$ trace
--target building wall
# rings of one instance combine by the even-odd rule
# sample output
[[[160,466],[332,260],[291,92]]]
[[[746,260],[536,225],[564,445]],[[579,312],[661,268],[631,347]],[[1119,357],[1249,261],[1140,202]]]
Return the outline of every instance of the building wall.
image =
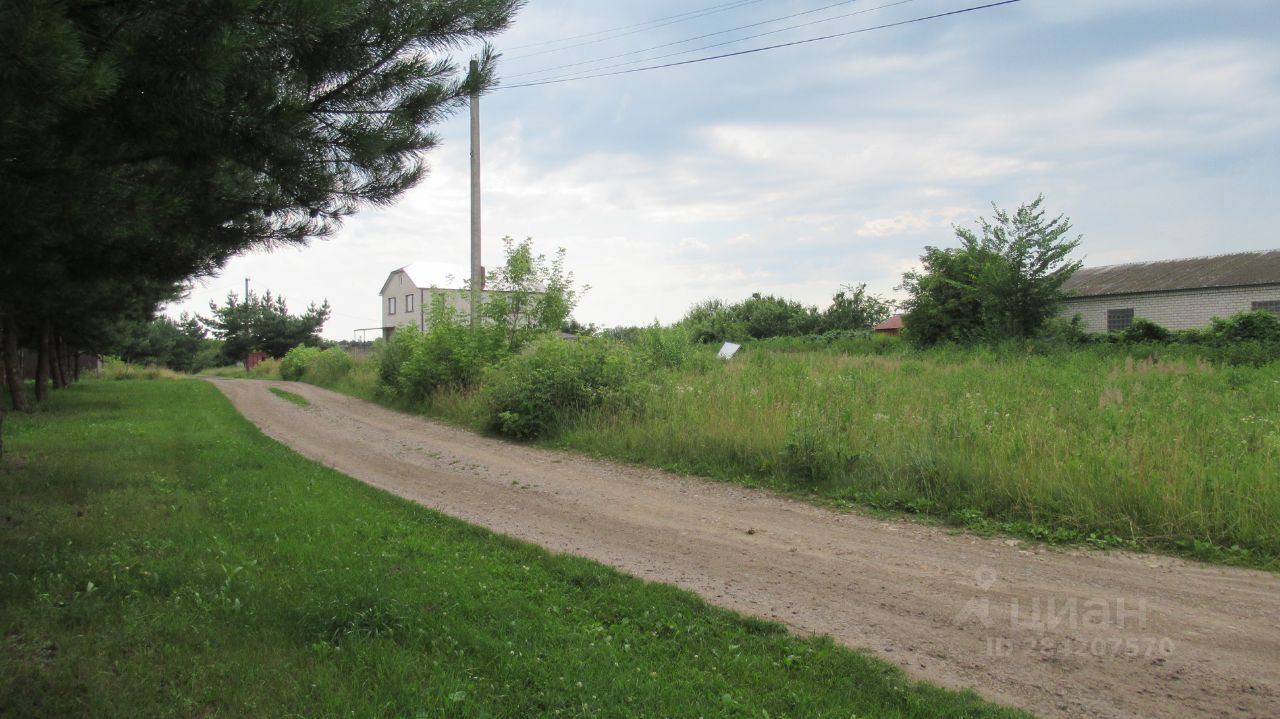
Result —
[[[466,289],[440,288],[416,288],[405,273],[397,272],[391,277],[385,290],[381,296],[383,337],[388,338],[397,329],[411,325],[424,331],[429,322],[430,310],[436,297],[442,297],[446,307],[452,310],[459,317],[466,321],[470,313],[470,291]],[[415,298],[412,311],[405,311],[405,297],[411,295]],[[390,314],[388,300],[391,296],[396,298],[396,314]],[[482,294],[482,303],[487,303],[494,294],[486,290]]]
[[[1064,305],[1063,316],[1069,318],[1077,314],[1082,315],[1089,331],[1102,332],[1107,331],[1107,312],[1113,309],[1133,309],[1135,317],[1148,319],[1169,329],[1177,330],[1206,326],[1216,317],[1224,318],[1239,312],[1252,309],[1252,303],[1262,301],[1280,301],[1280,284],[1231,288],[1214,288],[1070,299]]]
[[[413,284],[405,273],[397,270],[389,279],[386,287],[381,296],[382,310],[382,326],[384,330],[384,335],[389,335],[388,328],[394,329],[408,325],[419,326],[421,314],[420,310],[421,292]],[[405,311],[405,296],[414,296],[414,306],[412,311]],[[396,314],[389,313],[389,299],[393,296],[396,300]]]

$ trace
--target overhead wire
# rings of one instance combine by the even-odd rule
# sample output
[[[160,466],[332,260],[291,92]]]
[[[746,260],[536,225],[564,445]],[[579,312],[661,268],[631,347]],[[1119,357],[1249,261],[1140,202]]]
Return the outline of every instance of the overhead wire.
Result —
[[[624,70],[529,82],[498,87],[497,90],[503,90],[557,84],[579,80],[609,77],[680,66],[688,65],[791,47],[924,22],[1022,2],[1022,0],[1003,0],[980,5],[901,21],[795,41],[700,58]]]
[[[637,28],[672,19],[681,18],[699,13],[724,9],[731,9],[748,3],[748,0],[734,0],[730,2],[707,7],[674,15],[666,16],[643,22],[571,36],[510,47],[505,49],[514,50],[535,47],[597,36],[620,30],[626,30]]]
[[[683,23],[746,6],[763,2],[763,0],[738,0],[737,2],[705,11],[699,11],[676,19],[672,19],[632,30],[608,36],[553,48],[509,56],[511,59],[533,57],[600,43],[630,36],[668,26]]]
[[[537,70],[507,75],[506,78],[525,77],[626,57],[755,27],[827,10],[862,0],[843,0],[843,1],[815,9],[698,36],[634,51]],[[674,57],[713,48],[782,33],[788,31],[851,17],[916,1],[917,0],[898,0],[891,3],[768,31],[731,40],[672,53],[594,68],[590,72]]]

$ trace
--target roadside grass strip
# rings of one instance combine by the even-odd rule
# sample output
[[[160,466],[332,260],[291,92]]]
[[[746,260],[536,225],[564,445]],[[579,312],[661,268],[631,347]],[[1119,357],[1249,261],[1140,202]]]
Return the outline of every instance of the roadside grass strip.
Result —
[[[273,387],[268,390],[273,394],[289,402],[302,407],[310,406],[310,401],[298,394],[281,389]]]
[[[626,576],[591,561],[560,555],[474,527],[384,493],[299,456],[258,432],[206,381],[84,381],[58,393],[34,415],[11,415],[0,477],[0,716],[615,717],[668,716],[763,717],[1010,717],[1027,715],[986,703],[971,692],[955,692],[909,681],[899,669],[823,638],[794,637],[781,626],[708,606],[690,593]]]

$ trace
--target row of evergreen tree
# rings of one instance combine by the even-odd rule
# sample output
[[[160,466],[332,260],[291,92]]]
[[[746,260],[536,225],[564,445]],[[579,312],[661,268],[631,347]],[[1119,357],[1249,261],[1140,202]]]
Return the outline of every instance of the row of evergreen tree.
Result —
[[[0,3],[0,193],[8,202],[0,267],[0,327],[7,384],[15,406],[29,407],[22,381],[14,381],[19,346],[38,353],[37,399],[61,381],[58,356],[101,347],[115,319],[145,317],[179,294],[186,281],[218,270],[229,258],[252,249],[300,244],[332,233],[342,219],[366,204],[388,204],[424,175],[423,153],[438,144],[429,126],[493,83],[496,56],[484,44],[473,73],[466,71],[447,54],[505,30],[523,0],[389,0],[375,3],[276,1],[169,3],[150,0],[32,0]]]

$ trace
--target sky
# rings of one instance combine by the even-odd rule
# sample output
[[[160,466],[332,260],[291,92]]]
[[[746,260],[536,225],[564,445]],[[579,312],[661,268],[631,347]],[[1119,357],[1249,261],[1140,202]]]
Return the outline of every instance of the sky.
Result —
[[[658,0],[618,3],[589,0],[530,0],[508,32],[496,39],[503,86],[481,99],[484,264],[502,263],[502,237],[529,238],[548,256],[563,247],[578,285],[590,285],[574,315],[579,321],[606,327],[676,321],[696,302],[715,297],[733,301],[761,291],[824,307],[842,285],[866,283],[870,291],[894,298],[903,272],[917,266],[924,246],[954,246],[954,227],[1043,196],[1050,215],[1065,214],[1083,239],[1077,255],[1087,266],[1280,248],[1280,43],[1280,4],[1271,0],[1034,0],[785,48],[663,69],[530,87],[511,86],[676,53],[809,22],[805,27],[613,70],[685,60],[884,25],[983,4],[982,0]],[[464,111],[435,128],[443,143],[426,157],[431,174],[392,207],[364,209],[329,240],[234,258],[218,276],[203,280],[165,313],[200,312],[245,286],[283,296],[295,311],[327,298],[333,311],[323,335],[340,340],[380,324],[379,290],[390,271],[416,261],[469,262],[469,121]],[[669,44],[661,49],[571,68],[552,68]]]

